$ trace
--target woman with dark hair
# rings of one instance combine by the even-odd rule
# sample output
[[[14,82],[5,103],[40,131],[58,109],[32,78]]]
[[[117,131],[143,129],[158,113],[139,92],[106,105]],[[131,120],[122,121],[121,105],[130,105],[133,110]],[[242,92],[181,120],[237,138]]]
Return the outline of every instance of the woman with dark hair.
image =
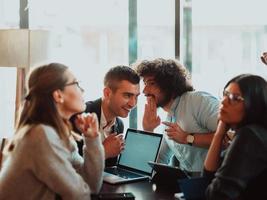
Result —
[[[210,178],[213,179],[206,191],[206,195],[207,199],[214,199],[218,200],[223,199],[267,199],[266,184],[262,183],[267,181],[267,92],[267,83],[262,77],[248,74],[243,74],[234,78],[227,83],[225,87],[219,113],[219,123],[211,145],[208,152],[204,165],[204,174]],[[224,158],[220,164],[220,155],[224,140],[228,135],[229,128],[235,130],[235,135],[227,150]]]
[[[84,160],[78,153],[78,149],[69,125],[69,119],[73,114],[81,112],[86,108],[82,96],[83,91],[80,87],[76,79],[66,66],[56,63],[52,63],[34,69],[30,75],[28,83],[28,94],[21,113],[14,138],[4,150],[6,158],[3,164],[0,174],[0,199],[44,199],[46,200],[58,198],[65,199],[90,199],[90,193],[97,193],[100,189],[102,182],[102,176],[104,165],[104,154],[98,131],[98,121],[95,114],[82,115],[79,120],[82,128],[85,143],[84,152]]]

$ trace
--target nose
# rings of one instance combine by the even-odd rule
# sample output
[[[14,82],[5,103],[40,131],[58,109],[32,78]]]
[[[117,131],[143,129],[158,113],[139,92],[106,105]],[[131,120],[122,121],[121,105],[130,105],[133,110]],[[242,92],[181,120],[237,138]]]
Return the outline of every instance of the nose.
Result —
[[[229,103],[229,101],[228,96],[223,96],[221,102],[221,104],[226,105],[224,104]]]
[[[143,91],[143,94],[147,94],[148,92],[148,88],[145,84]]]

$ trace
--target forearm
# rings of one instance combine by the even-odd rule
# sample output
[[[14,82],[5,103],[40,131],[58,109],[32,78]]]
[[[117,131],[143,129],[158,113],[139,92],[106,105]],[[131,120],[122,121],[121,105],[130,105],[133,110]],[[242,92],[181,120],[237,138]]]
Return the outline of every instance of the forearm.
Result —
[[[214,134],[215,133],[195,133],[197,134],[192,134],[194,135],[194,139],[193,146],[195,146],[203,148],[209,148],[211,144]]]
[[[94,139],[86,138],[85,139],[84,156],[84,169],[86,177],[86,180],[90,187],[92,191],[92,193],[98,193],[102,185],[103,176],[104,164],[104,150],[99,137]]]
[[[220,161],[220,155],[222,147],[224,135],[215,134],[212,141],[206,157],[204,164],[204,168],[208,171],[216,171],[218,169]]]

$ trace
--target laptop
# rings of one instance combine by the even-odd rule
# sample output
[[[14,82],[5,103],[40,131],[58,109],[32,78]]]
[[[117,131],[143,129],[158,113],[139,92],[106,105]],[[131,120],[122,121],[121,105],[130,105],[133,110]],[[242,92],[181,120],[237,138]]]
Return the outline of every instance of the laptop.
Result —
[[[170,177],[171,178],[175,179],[175,182],[179,179],[189,178],[190,176],[187,172],[183,170],[178,167],[174,166],[172,166],[162,163],[158,163],[150,161],[148,163],[153,169],[156,173],[161,175],[161,176],[166,178],[169,182]]]
[[[125,137],[125,147],[124,151],[120,154],[117,165],[115,166],[105,168],[104,177],[104,181],[111,184],[115,184],[124,183],[142,180],[148,179],[152,176],[153,170],[148,164],[149,160],[155,162],[157,159],[162,139],[162,134],[148,132],[139,130],[132,129],[128,128],[126,132]]]

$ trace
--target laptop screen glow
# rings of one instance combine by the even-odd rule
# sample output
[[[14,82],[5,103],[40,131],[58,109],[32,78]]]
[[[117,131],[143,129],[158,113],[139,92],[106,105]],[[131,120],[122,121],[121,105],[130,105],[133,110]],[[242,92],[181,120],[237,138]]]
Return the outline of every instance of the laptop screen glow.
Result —
[[[148,161],[156,161],[157,157],[157,154],[159,150],[162,137],[163,136],[159,134],[149,133],[145,133],[142,131],[140,131],[128,129],[125,140],[125,148],[123,152],[121,153],[119,161],[119,165],[121,165],[139,170],[149,173],[152,173],[152,168],[148,165]]]

